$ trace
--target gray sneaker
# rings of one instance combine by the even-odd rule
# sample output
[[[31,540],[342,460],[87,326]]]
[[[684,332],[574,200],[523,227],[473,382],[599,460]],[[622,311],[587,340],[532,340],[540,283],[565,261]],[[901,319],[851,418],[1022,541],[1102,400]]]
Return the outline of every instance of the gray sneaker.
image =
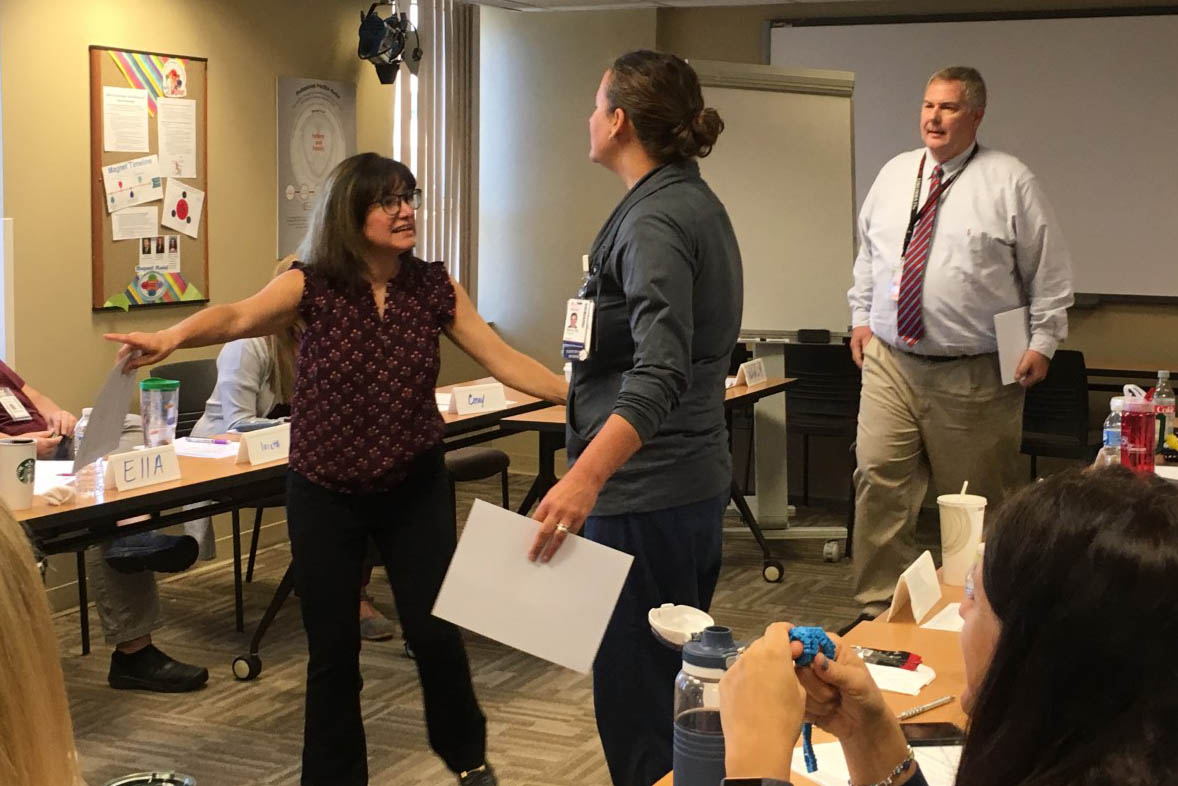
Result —
[[[394,622],[382,616],[360,618],[360,635],[363,640],[372,641],[385,641],[395,638],[397,634],[397,627]]]

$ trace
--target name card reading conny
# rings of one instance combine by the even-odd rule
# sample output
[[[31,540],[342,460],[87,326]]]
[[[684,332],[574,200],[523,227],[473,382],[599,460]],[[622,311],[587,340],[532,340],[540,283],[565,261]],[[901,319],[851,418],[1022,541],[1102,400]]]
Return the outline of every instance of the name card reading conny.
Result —
[[[451,393],[448,411],[453,414],[464,415],[477,412],[501,410],[508,406],[503,385],[497,382],[454,387]]]
[[[106,485],[116,485],[119,492],[180,479],[180,469],[174,445],[168,444],[156,447],[139,449],[111,455],[107,461],[106,476]]]
[[[288,458],[290,447],[290,423],[283,423],[276,426],[244,433],[241,438],[236,463],[240,464],[247,463],[254,465]]]

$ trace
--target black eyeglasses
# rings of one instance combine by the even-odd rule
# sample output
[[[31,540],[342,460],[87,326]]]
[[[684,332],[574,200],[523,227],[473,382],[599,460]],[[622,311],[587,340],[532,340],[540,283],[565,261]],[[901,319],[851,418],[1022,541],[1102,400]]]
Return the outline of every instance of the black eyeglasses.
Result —
[[[370,204],[379,205],[385,213],[391,216],[397,215],[400,211],[402,203],[408,204],[414,210],[420,209],[422,202],[422,190],[416,189],[408,194],[392,194],[388,195]]]

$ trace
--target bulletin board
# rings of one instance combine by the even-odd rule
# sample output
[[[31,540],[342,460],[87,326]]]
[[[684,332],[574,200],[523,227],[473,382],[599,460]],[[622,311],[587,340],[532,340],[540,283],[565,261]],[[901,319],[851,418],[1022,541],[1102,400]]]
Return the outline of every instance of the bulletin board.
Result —
[[[201,303],[209,300],[208,249],[209,217],[207,189],[207,58],[90,46],[91,138],[92,309],[97,310],[138,308]]]

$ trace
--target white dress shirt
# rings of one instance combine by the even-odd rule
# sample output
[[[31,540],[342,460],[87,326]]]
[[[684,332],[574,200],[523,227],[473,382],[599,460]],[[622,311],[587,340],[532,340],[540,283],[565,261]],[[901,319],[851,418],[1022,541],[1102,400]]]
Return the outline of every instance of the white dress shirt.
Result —
[[[217,381],[213,392],[206,403],[204,414],[194,426],[190,436],[205,438],[227,432],[246,419],[266,416],[275,405],[276,398],[268,383],[273,362],[267,337],[255,337],[231,341],[224,345],[217,358]]]
[[[1051,209],[1036,178],[1024,164],[1011,155],[983,147],[967,162],[974,146],[943,164],[942,182],[962,173],[940,197],[924,279],[922,300],[925,335],[912,348],[897,338],[897,296],[903,264],[902,249],[922,154],[926,154],[919,206],[925,204],[935,158],[923,148],[899,154],[882,167],[861,209],[858,224],[860,247],[854,266],[854,282],[848,293],[853,327],[869,326],[875,335],[893,347],[918,354],[942,356],[974,355],[997,351],[993,317],[998,313],[1023,306],[1030,306],[1030,348],[1050,358],[1067,333],[1067,309],[1073,302],[1070,259]]]

